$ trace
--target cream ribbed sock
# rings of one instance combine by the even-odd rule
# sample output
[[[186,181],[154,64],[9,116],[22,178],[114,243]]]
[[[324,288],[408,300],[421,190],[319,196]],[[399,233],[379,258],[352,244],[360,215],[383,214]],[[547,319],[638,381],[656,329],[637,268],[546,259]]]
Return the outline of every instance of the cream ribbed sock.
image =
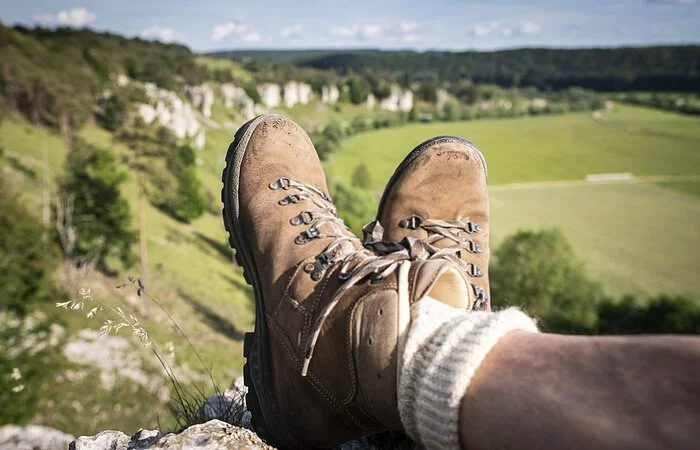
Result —
[[[459,448],[459,410],[461,400],[473,376],[490,350],[495,346],[499,339],[511,331],[518,329],[537,333],[535,322],[521,311],[513,308],[497,312],[473,312],[454,308],[427,296],[411,308],[411,323],[403,352],[402,365],[399,376],[398,403],[401,419],[408,434],[416,441],[431,449]]]

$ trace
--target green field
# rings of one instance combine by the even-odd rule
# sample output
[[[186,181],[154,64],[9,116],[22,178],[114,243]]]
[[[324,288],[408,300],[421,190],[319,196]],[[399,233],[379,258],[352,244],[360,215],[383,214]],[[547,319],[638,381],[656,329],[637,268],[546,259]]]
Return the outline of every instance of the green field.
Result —
[[[641,108],[618,106],[614,114],[597,121],[588,113],[532,118],[444,123],[420,124],[369,132],[350,138],[327,165],[330,173],[339,180],[348,181],[355,167],[364,163],[370,172],[373,189],[379,193],[396,166],[410,150],[425,139],[438,135],[464,135],[480,146],[488,161],[491,191],[493,240],[494,247],[506,236],[522,228],[560,227],[586,262],[589,272],[604,283],[608,293],[615,295],[629,293],[642,296],[666,293],[688,295],[700,300],[700,144],[700,119]],[[586,174],[628,172],[644,177],[635,181],[603,184],[582,182]]]

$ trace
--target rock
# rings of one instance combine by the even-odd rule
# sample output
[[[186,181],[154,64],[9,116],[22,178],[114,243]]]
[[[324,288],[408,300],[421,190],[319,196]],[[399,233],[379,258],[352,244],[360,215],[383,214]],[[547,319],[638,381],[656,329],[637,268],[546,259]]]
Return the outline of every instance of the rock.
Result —
[[[336,86],[333,85],[329,86],[323,86],[321,96],[321,102],[325,104],[335,104],[339,100],[340,94],[339,90]]]
[[[175,92],[159,88],[154,83],[144,83],[144,89],[149,100],[149,104],[140,104],[138,108],[138,114],[147,126],[157,120],[159,124],[170,130],[177,138],[182,139],[186,138],[195,139],[199,133],[204,131],[191,104],[182,100]],[[195,142],[199,148],[203,147],[201,138]],[[213,102],[213,91],[211,98]]]
[[[290,81],[284,85],[284,102],[286,107],[290,108],[297,104],[308,104],[311,100],[312,92],[312,88],[309,84],[296,82],[297,81]]]
[[[245,119],[252,119],[256,114],[254,101],[247,95],[245,90],[230,83],[221,85],[221,91],[224,103],[225,109],[231,109],[235,106],[239,108]]]
[[[200,108],[203,114],[207,118],[211,118],[212,110],[212,106],[214,102],[214,93],[211,87],[206,84],[204,84],[197,86],[186,86],[185,91],[195,108]]]
[[[374,108],[376,104],[376,99],[374,95],[373,94],[369,94],[366,100],[366,105],[367,109],[374,109]]]
[[[281,90],[279,85],[270,83],[266,83],[256,87],[260,95],[263,105],[268,108],[274,108],[280,105],[281,97]]]
[[[251,414],[247,409],[245,399],[247,388],[244,384],[242,376],[235,380],[232,386],[224,392],[210,396],[199,410],[198,415],[202,422],[216,419],[229,423],[235,423],[245,428],[251,429]]]
[[[397,111],[408,112],[413,108],[413,93],[409,90],[402,91],[398,86],[392,86],[391,91],[389,96],[381,101],[379,107],[383,109],[395,112]]]
[[[44,450],[65,449],[75,438],[71,435],[49,427],[37,425],[28,425],[24,426],[14,425],[7,425],[0,427],[0,450]]]
[[[128,447],[129,450],[144,449],[150,448],[163,437],[163,433],[157,430],[149,430],[139,429],[131,438]]]
[[[273,448],[262,441],[256,434],[249,430],[231,425],[218,420],[212,420],[205,423],[192,426],[178,434],[170,434],[164,435],[156,430],[140,430],[130,438],[120,431],[104,431],[94,436],[88,437],[81,437],[71,443],[68,450],[137,450],[156,449],[179,450],[265,450]]]
[[[262,441],[256,434],[249,430],[231,425],[218,420],[213,420],[206,423],[192,426],[181,433],[168,435],[159,440],[152,448],[172,450],[176,449],[191,450],[222,450],[226,449],[235,450],[265,450],[273,448]]]
[[[129,449],[130,438],[122,432],[113,430],[107,430],[101,432],[94,436],[81,436],[69,444],[69,450],[125,450]]]
[[[103,388],[107,390],[113,389],[121,379],[127,379],[141,386],[164,401],[170,398],[169,385],[165,382],[163,376],[151,374],[145,365],[140,353],[136,352],[132,343],[126,337],[107,335],[101,336],[99,330],[83,329],[63,347],[63,355],[71,362],[95,368],[99,371],[100,382]],[[185,374],[178,371],[177,375],[179,380],[186,380]]]

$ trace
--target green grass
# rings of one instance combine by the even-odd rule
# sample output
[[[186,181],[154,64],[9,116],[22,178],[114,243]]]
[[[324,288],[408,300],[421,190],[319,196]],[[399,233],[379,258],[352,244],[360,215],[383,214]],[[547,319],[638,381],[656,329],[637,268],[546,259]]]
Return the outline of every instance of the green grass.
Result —
[[[699,197],[700,197],[700,182],[696,181],[685,181],[687,182],[665,183],[658,183],[658,185],[664,187],[672,189]]]
[[[700,249],[700,181],[693,180],[606,184],[566,183],[562,186],[542,186],[536,189],[518,189],[509,183],[532,183],[565,180],[582,180],[588,173],[630,172],[642,176],[700,176],[700,119],[666,112],[619,105],[615,113],[600,124],[588,113],[530,118],[447,123],[418,124],[364,133],[348,139],[339,153],[326,163],[327,172],[343,181],[349,181],[353,170],[360,164],[365,164],[370,172],[372,189],[379,193],[397,165],[411,149],[424,140],[437,135],[463,135],[480,146],[488,162],[491,190],[493,247],[506,236],[518,230],[557,226],[563,230],[587,265],[591,274],[604,283],[607,291],[614,295],[630,293],[642,296],[668,293],[686,295],[700,299],[700,260],[696,257]]]
[[[700,119],[647,109],[621,106],[613,117],[620,126],[605,125],[597,122],[587,113],[530,118],[444,123],[416,124],[364,133],[348,139],[343,145],[343,150],[334,156],[327,166],[341,180],[348,181],[355,167],[363,162],[369,167],[373,189],[381,190],[388,177],[407,153],[422,141],[437,135],[455,135],[467,137],[481,148],[488,161],[490,182],[494,184],[537,181],[576,180],[592,173],[631,172],[637,175],[700,175]]]
[[[235,80],[242,82],[248,82],[252,80],[252,75],[239,64],[230,60],[207,57],[208,56],[199,56],[195,58],[196,63],[211,70],[228,70]]]
[[[571,242],[579,256],[586,262],[589,273],[604,284],[608,293],[617,296],[628,293],[640,296],[663,294],[686,295],[700,300],[700,260],[697,256],[700,248],[700,198],[646,183],[642,184],[574,185],[567,187],[524,189],[503,189],[493,188],[490,194],[491,206],[492,246],[497,246],[503,238],[521,229],[560,227]]]

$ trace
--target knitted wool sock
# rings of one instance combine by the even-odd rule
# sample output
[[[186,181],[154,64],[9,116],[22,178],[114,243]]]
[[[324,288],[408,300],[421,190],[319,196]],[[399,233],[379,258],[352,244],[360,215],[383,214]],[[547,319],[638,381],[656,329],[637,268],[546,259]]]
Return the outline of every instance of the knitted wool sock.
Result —
[[[512,308],[497,312],[473,312],[454,308],[427,296],[412,306],[411,313],[411,323],[403,352],[402,365],[400,370],[398,392],[398,406],[402,422],[408,434],[416,441],[428,448],[459,448],[459,410],[461,400],[474,374],[490,350],[495,346],[499,339],[511,331],[519,329],[531,332],[538,332],[534,321],[518,309]]]

